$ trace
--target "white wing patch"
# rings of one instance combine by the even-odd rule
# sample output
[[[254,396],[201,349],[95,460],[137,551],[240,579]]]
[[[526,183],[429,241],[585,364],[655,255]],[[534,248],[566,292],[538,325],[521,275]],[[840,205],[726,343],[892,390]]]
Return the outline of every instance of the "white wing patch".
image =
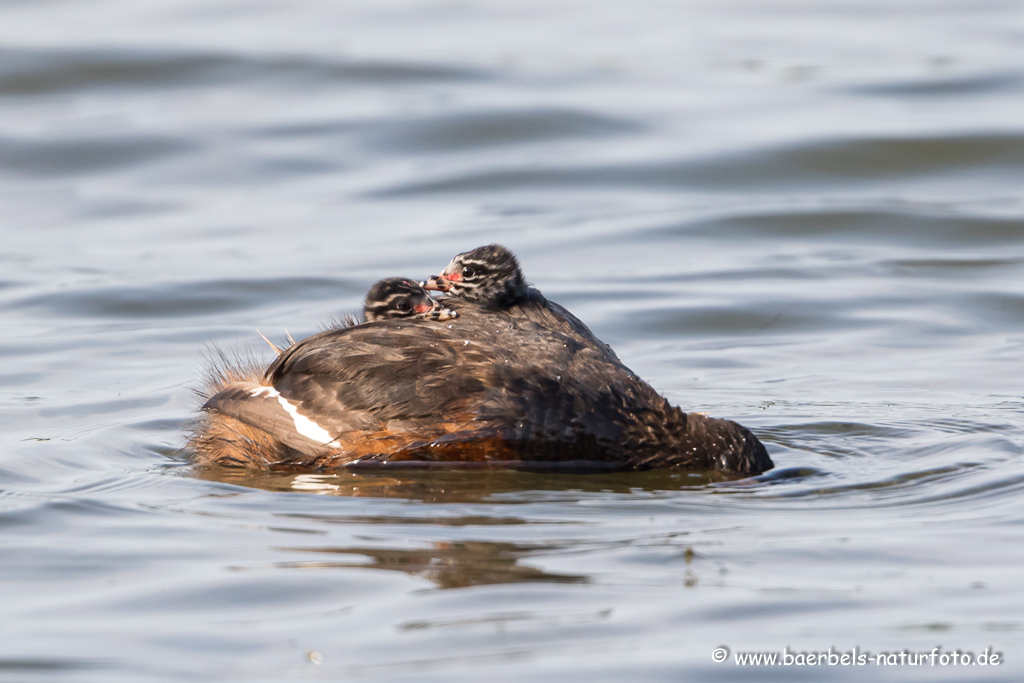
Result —
[[[302,436],[326,445],[336,441],[328,432],[315,422],[304,416],[299,414],[295,405],[282,396],[274,387],[262,387],[249,392],[254,397],[260,397],[264,396],[276,398],[281,407],[291,416],[296,430]]]

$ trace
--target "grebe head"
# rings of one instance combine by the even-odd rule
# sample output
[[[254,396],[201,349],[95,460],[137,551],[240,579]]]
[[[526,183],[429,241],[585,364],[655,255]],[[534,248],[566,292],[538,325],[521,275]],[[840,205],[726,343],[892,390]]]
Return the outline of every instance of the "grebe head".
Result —
[[[492,308],[500,308],[514,304],[528,297],[528,287],[515,255],[502,245],[492,244],[457,255],[439,276],[433,276],[422,284],[428,290],[446,291],[464,300]]]
[[[367,323],[396,318],[414,318],[436,320],[446,320],[457,317],[457,313],[450,309],[444,308],[426,292],[421,285],[412,280],[401,278],[388,278],[375,283],[368,292],[364,307],[364,316]]]

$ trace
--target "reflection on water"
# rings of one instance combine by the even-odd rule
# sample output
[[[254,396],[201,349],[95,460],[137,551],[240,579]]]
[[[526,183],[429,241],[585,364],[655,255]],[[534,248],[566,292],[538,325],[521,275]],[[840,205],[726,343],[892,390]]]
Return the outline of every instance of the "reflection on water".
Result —
[[[712,482],[729,480],[719,472],[661,471],[631,473],[627,476],[592,474],[582,476],[574,474],[542,474],[503,470],[424,470],[410,469],[399,474],[332,473],[328,474],[281,474],[249,471],[236,468],[205,466],[192,469],[193,476],[249,487],[254,487],[270,491],[298,491],[338,496],[409,499],[427,503],[479,502],[493,497],[524,491],[608,492],[625,494],[640,491],[697,489]]]
[[[458,588],[480,585],[529,582],[572,583],[586,582],[586,577],[545,572],[537,568],[517,564],[521,558],[527,558],[543,548],[507,543],[466,542],[462,543],[433,543],[431,548],[409,550],[350,547],[344,548],[288,549],[294,551],[359,556],[352,560],[315,560],[300,562],[276,563],[275,567],[286,569],[338,569],[353,568],[399,571],[430,580],[440,588]]]
[[[794,672],[781,666],[749,672],[710,660],[711,649],[752,650],[1003,650],[1005,666],[953,670],[871,669],[891,680],[1019,680],[1022,672],[1024,431],[1020,366],[1024,344],[1024,150],[1021,15],[1014,3],[856,3],[711,2],[602,4],[497,2],[403,3],[89,2],[0,5],[0,302],[4,323],[0,346],[0,625],[3,680],[123,681],[384,678],[391,680],[791,680],[795,677],[864,680],[860,668]],[[580,317],[636,371],[676,404],[744,423],[766,443],[778,469],[740,482],[698,472],[590,474],[431,470],[289,475],[187,467],[178,456],[209,346],[268,363],[257,329],[273,340],[310,335],[333,316],[358,308],[369,284],[384,276],[426,277],[460,252],[496,240],[516,250],[532,283]]]

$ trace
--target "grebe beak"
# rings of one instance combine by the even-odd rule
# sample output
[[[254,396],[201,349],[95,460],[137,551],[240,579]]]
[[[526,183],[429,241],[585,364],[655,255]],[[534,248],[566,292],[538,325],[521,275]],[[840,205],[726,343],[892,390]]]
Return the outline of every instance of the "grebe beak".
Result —
[[[446,292],[451,289],[451,283],[444,274],[439,276],[433,275],[425,281],[421,283],[421,286],[428,291],[439,291]]]

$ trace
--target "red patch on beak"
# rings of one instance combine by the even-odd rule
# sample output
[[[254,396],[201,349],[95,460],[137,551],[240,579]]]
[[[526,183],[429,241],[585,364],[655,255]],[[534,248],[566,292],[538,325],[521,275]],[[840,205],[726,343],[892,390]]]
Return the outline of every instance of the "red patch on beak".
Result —
[[[414,307],[415,312],[418,314],[424,313],[432,309],[433,306],[426,304],[416,304]]]
[[[462,277],[460,273],[453,273],[449,274],[442,274],[440,277],[449,281],[454,282],[461,281]]]

